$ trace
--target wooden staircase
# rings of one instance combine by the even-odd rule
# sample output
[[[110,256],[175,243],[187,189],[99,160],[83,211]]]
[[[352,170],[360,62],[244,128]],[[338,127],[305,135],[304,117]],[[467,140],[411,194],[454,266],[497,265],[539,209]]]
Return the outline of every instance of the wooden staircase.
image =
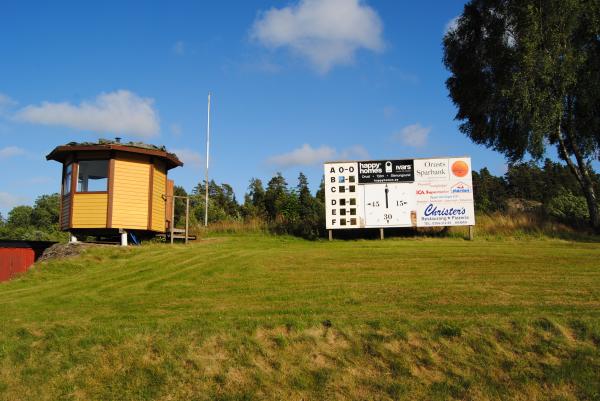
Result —
[[[185,229],[177,228],[173,228],[172,231],[172,239],[171,236],[171,230],[167,230],[166,234],[165,232],[165,237],[167,241],[169,241],[173,242],[172,240],[178,239],[182,239],[187,242],[189,240],[194,240],[198,239],[196,235],[192,235],[188,233],[187,238],[186,237],[186,231]]]

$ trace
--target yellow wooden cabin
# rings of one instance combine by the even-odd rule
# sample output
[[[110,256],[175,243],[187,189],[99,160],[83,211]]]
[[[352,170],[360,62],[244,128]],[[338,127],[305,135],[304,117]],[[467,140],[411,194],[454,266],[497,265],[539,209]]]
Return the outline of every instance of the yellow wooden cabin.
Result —
[[[173,200],[173,181],[167,178],[168,170],[183,165],[175,154],[169,153],[164,148],[138,143],[123,143],[117,138],[115,142],[103,141],[96,143],[71,143],[57,147],[46,156],[46,160],[54,160],[63,163],[62,176],[60,226],[63,231],[69,231],[73,241],[86,236],[106,237],[121,234],[121,242],[127,244],[127,232],[134,232],[138,235],[147,236],[166,232],[170,227],[172,220],[170,204]]]

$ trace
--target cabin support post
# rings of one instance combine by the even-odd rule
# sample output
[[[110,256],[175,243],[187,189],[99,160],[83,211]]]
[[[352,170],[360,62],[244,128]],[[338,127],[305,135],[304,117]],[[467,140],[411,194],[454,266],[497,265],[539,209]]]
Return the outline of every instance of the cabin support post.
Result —
[[[121,246],[128,246],[128,235],[127,231],[123,230],[120,230],[121,242]]]
[[[69,242],[72,243],[77,243],[78,241],[77,237],[71,232],[69,232]]]
[[[328,230],[328,233],[329,241],[332,241],[333,239],[333,230],[329,229],[331,230]]]
[[[472,241],[474,238],[474,226],[469,226],[468,235],[469,240]]]
[[[172,196],[171,211],[170,233],[170,243],[172,244],[174,243],[174,239],[173,237],[174,233],[175,215],[175,200],[176,200],[175,196]]]
[[[380,230],[380,239],[383,240],[384,240],[384,229],[382,228],[378,229]]]
[[[186,197],[186,213],[185,232],[185,244],[189,243],[188,242],[189,226],[189,197]]]

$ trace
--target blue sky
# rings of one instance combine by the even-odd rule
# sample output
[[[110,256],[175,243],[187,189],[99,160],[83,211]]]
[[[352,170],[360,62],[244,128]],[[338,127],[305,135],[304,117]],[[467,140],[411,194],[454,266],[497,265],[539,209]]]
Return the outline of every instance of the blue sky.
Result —
[[[38,195],[59,191],[60,165],[44,158],[55,146],[72,141],[89,141],[117,137],[167,146],[184,160],[186,166],[171,171],[170,177],[189,190],[204,177],[207,92],[212,91],[211,179],[232,184],[240,201],[252,176],[267,180],[280,170],[293,186],[300,170],[306,173],[314,190],[320,183],[323,160],[402,158],[450,155],[471,155],[475,170],[487,165],[493,173],[504,174],[504,157],[470,142],[459,130],[444,83],[448,74],[442,63],[442,38],[447,25],[462,11],[463,1],[418,2],[338,0],[246,1],[234,2],[124,2],[120,1],[84,2],[4,2],[0,7],[0,126],[0,211],[4,216],[14,204],[31,204]]]

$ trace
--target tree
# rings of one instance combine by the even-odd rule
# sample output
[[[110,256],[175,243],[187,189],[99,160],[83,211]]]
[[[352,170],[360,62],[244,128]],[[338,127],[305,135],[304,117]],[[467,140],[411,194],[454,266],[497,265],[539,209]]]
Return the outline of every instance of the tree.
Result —
[[[264,218],[266,217],[265,200],[265,191],[261,180],[256,178],[252,178],[248,187],[248,191],[245,195],[243,210],[244,217],[248,217],[253,218],[253,217]]]
[[[33,225],[39,229],[49,231],[54,231],[58,230],[60,202],[59,194],[55,193],[50,195],[41,195],[36,200],[31,215],[31,221]]]
[[[232,187],[228,184],[224,184],[218,185],[214,180],[210,180],[208,187],[209,198],[208,213],[208,221],[213,222],[236,219],[240,218],[240,209],[238,204]],[[192,214],[197,221],[204,222],[205,210],[205,198],[206,182],[201,182],[192,191],[191,204]]]
[[[179,198],[174,198],[174,217],[175,227],[185,225],[185,212],[186,206],[185,199]],[[188,195],[185,189],[181,186],[175,185],[173,189],[173,196],[186,196]]]
[[[32,226],[32,218],[33,208],[30,206],[16,206],[9,212],[7,221],[7,225],[13,228],[26,228]]]
[[[488,169],[484,167],[479,172],[473,171],[472,176],[473,181],[474,203],[477,210],[485,212],[492,212],[502,210],[506,208],[507,188],[506,182],[503,178],[494,176],[490,173]]]
[[[309,189],[307,177],[302,173],[300,173],[298,179],[297,191],[298,197],[298,208],[299,220],[296,226],[295,231],[296,234],[305,238],[312,239],[316,239],[322,229],[321,223],[323,222],[321,218],[321,211],[324,217],[324,209],[321,207],[322,203],[311,194]]]
[[[546,190],[544,187],[544,171],[537,166],[533,161],[530,161],[525,163],[518,163],[509,165],[505,176],[508,186],[508,195],[513,198],[532,200],[539,202],[543,202]]]
[[[313,198],[310,192],[308,185],[308,180],[306,176],[300,171],[298,179],[297,191],[300,205],[301,209],[300,213],[301,217],[303,217],[311,213],[311,211],[313,204]]]
[[[283,177],[279,171],[268,183],[265,193],[265,208],[269,219],[273,221],[277,218],[278,213],[281,209],[282,204],[286,202],[286,196],[288,192],[287,183],[284,177]]]
[[[600,2],[596,0],[471,0],[465,7],[456,27],[448,32],[444,39],[444,64],[452,74],[446,82],[452,100],[458,108],[456,119],[462,121],[459,129],[474,141],[501,152],[513,162],[521,160],[528,154],[537,161],[545,155],[548,145],[554,146],[562,160],[566,163],[586,200],[591,226],[600,231],[600,217],[591,161],[600,156]]]

